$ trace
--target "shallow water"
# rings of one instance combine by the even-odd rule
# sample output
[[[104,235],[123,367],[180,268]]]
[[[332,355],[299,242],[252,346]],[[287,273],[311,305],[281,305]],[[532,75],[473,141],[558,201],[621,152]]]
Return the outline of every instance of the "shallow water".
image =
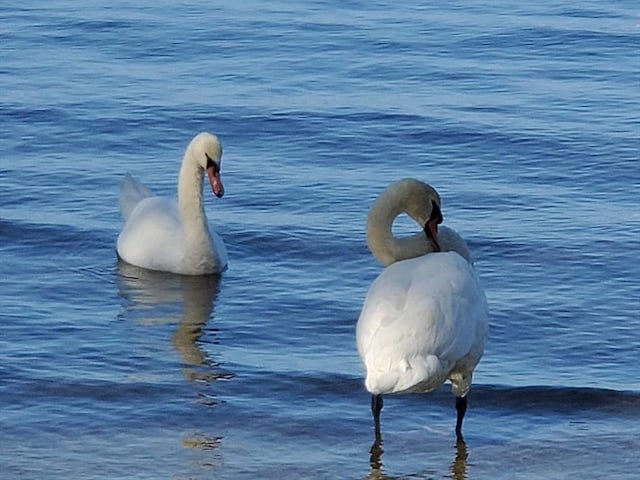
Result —
[[[21,7],[0,6],[0,279],[0,463],[5,478],[174,478],[385,478],[424,479],[635,478],[640,467],[640,377],[636,371],[640,346],[640,246],[638,98],[640,29],[635,2],[567,4],[548,0],[534,5],[394,2],[243,2],[234,6],[205,7],[182,2],[111,2],[111,6],[55,0]],[[366,290],[380,270],[366,249],[364,226],[368,206],[386,185],[408,175],[431,182],[441,192],[445,221],[468,240],[490,304],[491,331],[486,353],[474,376],[463,445],[455,445],[453,399],[446,386],[432,394],[388,397],[382,416],[382,451],[374,449],[369,404],[355,347],[354,328]],[[122,223],[117,208],[119,182],[127,171],[159,194],[173,195],[179,161],[189,138],[202,129],[217,133],[223,142],[224,199],[206,198],[207,215],[229,248],[230,268],[220,277],[185,278],[142,270],[117,262],[114,245]],[[414,228],[406,221],[397,226],[399,233]]]

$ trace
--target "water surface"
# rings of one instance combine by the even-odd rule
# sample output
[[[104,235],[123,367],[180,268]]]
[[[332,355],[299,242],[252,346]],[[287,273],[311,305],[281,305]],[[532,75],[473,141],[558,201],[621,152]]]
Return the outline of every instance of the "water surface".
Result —
[[[640,385],[637,364],[640,347],[640,244],[638,103],[640,22],[634,1],[565,3],[551,0],[531,4],[447,2],[240,2],[236,5],[197,5],[186,2],[73,2],[58,0],[0,7],[0,307],[0,462],[6,479],[116,478],[121,479],[385,478],[420,479],[635,478],[640,468]],[[467,238],[490,303],[491,339],[475,374],[463,445],[456,445],[454,401],[447,386],[431,394],[388,397],[382,416],[383,449],[370,452],[374,434],[360,364],[355,349],[354,328],[366,290],[381,269],[367,252],[364,232],[366,212],[378,193],[392,181],[410,175],[432,183],[442,195],[445,222]],[[145,271],[117,262],[114,245],[122,223],[116,206],[120,180],[128,171],[160,195],[174,195],[178,165],[189,139],[202,129],[218,134],[224,145],[224,199],[206,198],[207,215],[228,246],[230,267],[221,277],[186,278]],[[397,231],[413,229],[405,220]]]

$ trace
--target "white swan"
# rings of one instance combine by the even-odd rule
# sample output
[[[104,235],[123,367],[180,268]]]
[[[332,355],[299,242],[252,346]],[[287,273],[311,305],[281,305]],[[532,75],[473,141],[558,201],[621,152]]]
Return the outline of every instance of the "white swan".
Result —
[[[141,184],[127,175],[122,183],[119,204],[125,223],[117,241],[117,252],[120,258],[126,262],[147,269],[190,275],[219,273],[225,269],[227,264],[227,252],[222,239],[213,231],[209,229],[203,205],[202,192],[203,175],[206,170],[213,193],[218,197],[223,197],[224,190],[220,174],[222,147],[216,136],[203,132],[194,137],[185,151],[178,179],[178,201],[155,196]]]
[[[377,439],[380,431],[379,419],[383,393],[430,392],[449,379],[455,396],[457,413],[456,434],[462,440],[461,430],[473,371],[483,353],[488,327],[488,310],[485,295],[472,266],[470,254],[463,239],[451,228],[437,226],[442,220],[440,197],[432,187],[413,179],[403,179],[389,186],[374,203],[368,215],[367,238],[371,253],[386,267],[372,284],[367,294],[356,328],[357,348],[366,369],[365,386],[372,395],[372,410]],[[394,219],[404,211],[425,230],[409,238],[395,238],[391,230]]]

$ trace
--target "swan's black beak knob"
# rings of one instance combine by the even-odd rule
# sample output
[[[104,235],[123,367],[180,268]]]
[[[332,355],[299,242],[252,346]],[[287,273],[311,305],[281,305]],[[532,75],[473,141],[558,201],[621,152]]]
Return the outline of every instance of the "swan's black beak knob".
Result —
[[[438,224],[441,224],[443,221],[443,216],[439,207],[436,203],[432,201],[432,207],[431,214],[429,219],[424,226],[424,230],[427,238],[430,242],[435,252],[440,252],[441,250],[438,240],[437,236],[438,232]]]

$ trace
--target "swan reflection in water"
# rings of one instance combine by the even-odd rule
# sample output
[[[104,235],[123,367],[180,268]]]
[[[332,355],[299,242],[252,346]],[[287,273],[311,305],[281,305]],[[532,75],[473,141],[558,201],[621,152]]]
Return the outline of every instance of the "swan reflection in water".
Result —
[[[219,364],[211,360],[199,344],[205,326],[212,316],[215,300],[219,289],[220,275],[183,276],[143,269],[119,260],[117,265],[119,294],[127,302],[121,315],[138,323],[147,324],[158,324],[177,323],[177,327],[171,338],[174,349],[180,356],[184,366],[183,371],[185,378],[190,381],[200,381],[209,382],[222,378],[230,378],[232,374],[218,371]]]
[[[381,434],[378,429],[375,433],[375,439],[370,450],[370,465],[371,469],[369,475],[365,478],[368,480],[394,480],[405,477],[396,477],[390,476],[384,473],[382,460],[383,448],[383,442]],[[467,480],[467,460],[468,456],[467,447],[464,439],[459,438],[456,443],[456,453],[454,458],[450,465],[450,471],[448,476],[454,480]],[[423,471],[424,475],[419,472],[408,476],[411,478],[433,478],[434,472],[431,471],[427,472]]]

